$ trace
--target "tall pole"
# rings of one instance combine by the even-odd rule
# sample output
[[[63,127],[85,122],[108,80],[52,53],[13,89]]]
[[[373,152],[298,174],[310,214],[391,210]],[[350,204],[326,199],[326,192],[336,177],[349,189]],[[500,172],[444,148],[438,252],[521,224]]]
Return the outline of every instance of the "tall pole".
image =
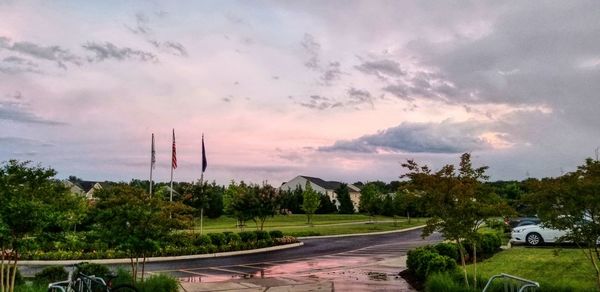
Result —
[[[176,153],[175,134],[174,130],[173,128],[172,152],[172,156],[171,171],[170,190],[170,200],[172,203],[173,199],[173,174],[174,168],[178,167],[177,166]]]
[[[150,175],[149,190],[149,194],[152,195],[153,183],[153,170],[155,163],[155,148],[154,133],[152,133],[151,148],[151,160]]]

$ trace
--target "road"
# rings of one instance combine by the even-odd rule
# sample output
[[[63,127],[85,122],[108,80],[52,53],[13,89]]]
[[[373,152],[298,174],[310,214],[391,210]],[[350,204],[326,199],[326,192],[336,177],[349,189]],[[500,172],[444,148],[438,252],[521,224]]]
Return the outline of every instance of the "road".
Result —
[[[421,229],[406,232],[385,234],[328,238],[319,238],[303,239],[304,246],[295,248],[264,253],[226,257],[154,263],[147,263],[146,271],[152,273],[169,273],[179,278],[200,279],[204,282],[209,281],[216,281],[238,277],[247,277],[251,275],[259,275],[264,278],[266,273],[276,274],[305,272],[311,270],[309,263],[314,267],[344,267],[365,265],[374,261],[381,260],[391,256],[404,256],[409,249],[426,244],[441,241],[441,236],[436,234],[425,239],[420,239]]]

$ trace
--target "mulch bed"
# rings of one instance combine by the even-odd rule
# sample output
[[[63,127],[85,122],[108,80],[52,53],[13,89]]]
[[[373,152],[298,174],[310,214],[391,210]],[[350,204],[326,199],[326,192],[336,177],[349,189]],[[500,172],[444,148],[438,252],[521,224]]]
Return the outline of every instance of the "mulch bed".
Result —
[[[425,287],[424,286],[425,283],[419,280],[411,273],[410,273],[408,269],[402,270],[404,271],[399,272],[399,276],[401,276],[409,284],[415,289],[421,291],[423,291]]]

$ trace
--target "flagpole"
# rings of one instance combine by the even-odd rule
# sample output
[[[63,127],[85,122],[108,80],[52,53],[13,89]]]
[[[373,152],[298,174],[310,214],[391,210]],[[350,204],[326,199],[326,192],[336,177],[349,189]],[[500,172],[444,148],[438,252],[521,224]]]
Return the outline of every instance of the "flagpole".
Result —
[[[154,140],[154,133],[152,133],[151,148],[151,156],[150,173],[149,190],[149,194],[152,195],[153,181],[153,169],[155,161],[155,157]]]
[[[170,190],[170,202],[174,201],[173,200],[173,174],[174,166],[173,161],[175,153],[174,154],[175,146],[175,137],[174,128],[173,130],[173,136],[172,155],[171,171]]]

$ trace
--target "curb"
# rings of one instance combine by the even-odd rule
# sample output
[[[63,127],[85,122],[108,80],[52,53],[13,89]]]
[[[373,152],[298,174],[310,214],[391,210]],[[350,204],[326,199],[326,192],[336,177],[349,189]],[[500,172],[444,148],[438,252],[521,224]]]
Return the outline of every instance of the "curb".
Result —
[[[359,236],[378,235],[385,234],[398,233],[420,229],[426,226],[427,225],[420,225],[418,226],[412,227],[404,229],[387,231],[365,233],[348,234],[334,235],[314,236],[298,237],[296,238],[300,240],[305,239],[310,239],[331,238],[335,238],[348,237]]]
[[[251,254],[267,252],[292,248],[303,246],[303,242],[256,249],[238,251],[224,252],[209,254],[175,256],[163,257],[151,257],[146,259],[146,263],[171,261],[186,260],[210,258],[234,256],[239,255]],[[18,265],[35,266],[60,265],[71,265],[83,262],[99,264],[130,264],[130,258],[121,258],[119,259],[109,259],[75,260],[65,260],[45,261],[41,260],[19,261]]]

